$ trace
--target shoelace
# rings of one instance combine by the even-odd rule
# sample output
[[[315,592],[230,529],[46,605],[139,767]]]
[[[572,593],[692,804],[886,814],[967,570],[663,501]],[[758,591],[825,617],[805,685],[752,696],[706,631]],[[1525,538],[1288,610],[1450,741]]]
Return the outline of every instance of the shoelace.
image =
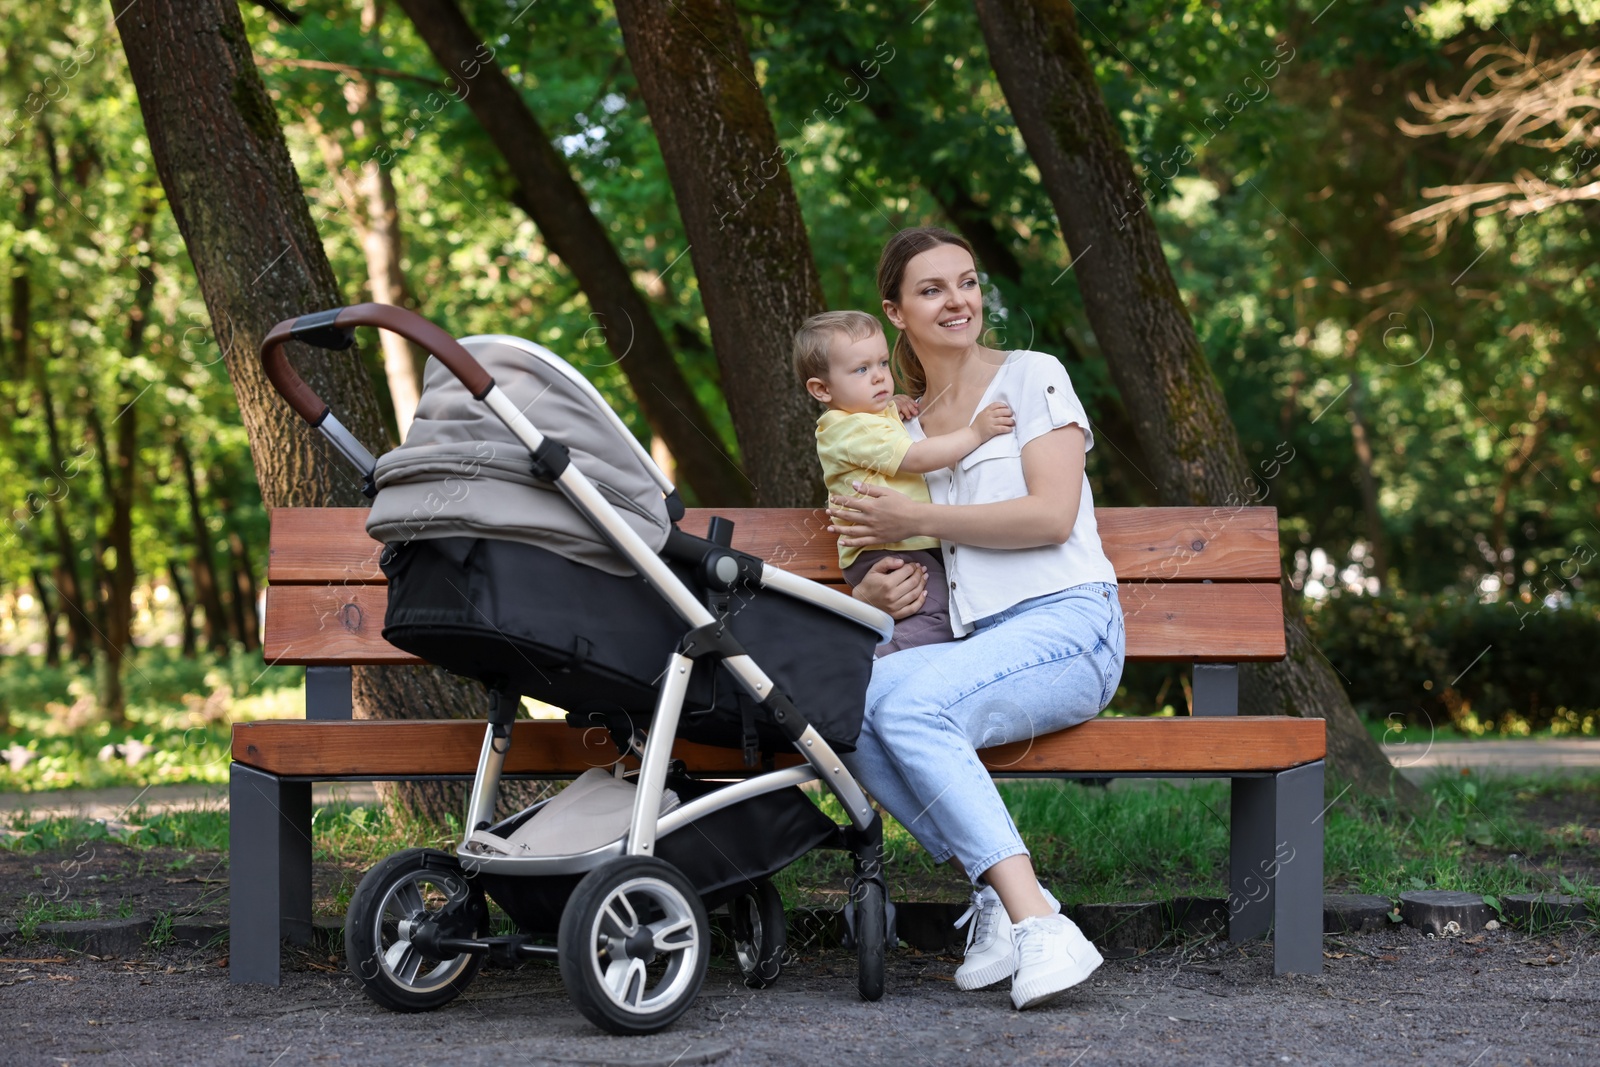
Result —
[[[972,920],[969,928],[966,948],[970,950],[974,943],[987,940],[991,937],[996,921],[998,910],[1001,905],[998,899],[980,892],[974,894],[968,908],[953,925],[957,929]]]
[[[1015,928],[1015,940],[1019,967],[1038,963],[1051,952],[1047,944],[1052,938],[1061,938],[1063,950],[1070,957],[1077,959],[1065,939],[1065,930],[1058,922],[1042,923],[1036,920],[1029,920]]]

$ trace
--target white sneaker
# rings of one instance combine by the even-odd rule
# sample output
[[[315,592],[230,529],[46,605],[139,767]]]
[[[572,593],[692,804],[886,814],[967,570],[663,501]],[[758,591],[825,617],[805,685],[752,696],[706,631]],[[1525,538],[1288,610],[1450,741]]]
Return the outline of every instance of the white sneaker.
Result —
[[[969,907],[954,925],[959,927],[970,922],[964,961],[955,974],[956,988],[966,991],[981,989],[1012,976],[1016,969],[1016,956],[1013,941],[1013,925],[995,890],[987,885],[973,893]],[[1055,912],[1059,913],[1060,905],[1052,895],[1041,887],[1041,891]]]
[[[1017,964],[1011,991],[1012,1002],[1018,1011],[1045,1003],[1071,987],[1085,980],[1104,961],[1101,955],[1070,919],[1057,914],[1027,919],[1015,925],[1013,935],[1016,946]]]

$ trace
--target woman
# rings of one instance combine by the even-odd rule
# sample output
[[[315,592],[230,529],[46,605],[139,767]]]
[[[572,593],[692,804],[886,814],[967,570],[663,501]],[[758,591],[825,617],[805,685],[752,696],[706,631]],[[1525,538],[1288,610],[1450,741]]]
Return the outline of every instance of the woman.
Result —
[[[975,885],[967,956],[956,976],[958,987],[974,990],[1011,976],[1013,1002],[1019,1010],[1043,1003],[1088,977],[1102,957],[1038,883],[1025,846],[976,750],[1056,731],[1094,717],[1113,696],[1124,662],[1124,634],[1114,571],[1101,548],[1084,467],[1092,439],[1086,416],[1059,361],[1040,352],[997,352],[982,346],[982,296],[974,258],[966,241],[942,229],[914,229],[897,233],[882,253],[878,278],[885,314],[902,333],[895,344],[894,365],[921,412],[908,426],[915,439],[955,431],[991,401],[1005,401],[1015,414],[1015,432],[994,437],[950,469],[927,475],[932,503],[921,503],[882,487],[866,486],[855,497],[832,497],[829,512],[843,546],[881,544],[924,534],[941,539],[955,642],[910,649],[878,659],[867,695],[866,719],[851,766],[875,798],[911,831],[938,863],[954,859]],[[924,597],[922,568],[883,559],[854,592],[899,618],[913,613]]]

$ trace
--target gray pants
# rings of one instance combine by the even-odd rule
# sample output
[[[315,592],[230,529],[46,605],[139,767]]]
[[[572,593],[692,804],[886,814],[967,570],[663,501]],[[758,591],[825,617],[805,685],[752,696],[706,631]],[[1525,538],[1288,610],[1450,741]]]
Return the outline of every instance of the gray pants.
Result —
[[[896,622],[893,638],[876,649],[879,658],[905,649],[947,642],[955,640],[949,616],[947,579],[941,551],[935,549],[910,551],[864,550],[842,573],[852,588],[858,585],[875,563],[884,558],[895,558],[925,566],[927,570],[926,600],[916,614]]]

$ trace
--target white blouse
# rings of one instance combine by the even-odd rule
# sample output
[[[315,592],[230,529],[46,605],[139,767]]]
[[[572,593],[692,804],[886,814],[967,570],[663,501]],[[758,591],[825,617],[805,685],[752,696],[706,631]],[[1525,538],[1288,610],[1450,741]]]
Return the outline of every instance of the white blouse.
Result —
[[[1016,420],[1015,432],[993,437],[951,467],[926,474],[931,500],[937,504],[977,504],[1013,499],[1028,495],[1020,451],[1033,439],[1068,424],[1083,429],[1086,451],[1093,447],[1093,437],[1085,411],[1061,362],[1047,353],[1014,350],[998,370],[974,413],[997,401],[1010,405]],[[1090,486],[1085,473],[1075,524],[1067,542],[1022,549],[995,549],[942,542],[949,590],[950,615],[955,636],[966,636],[976,622],[1023,601],[1089,582],[1116,583],[1115,571],[1102,548],[1097,529]],[[915,441],[926,439],[918,418],[905,424]]]

